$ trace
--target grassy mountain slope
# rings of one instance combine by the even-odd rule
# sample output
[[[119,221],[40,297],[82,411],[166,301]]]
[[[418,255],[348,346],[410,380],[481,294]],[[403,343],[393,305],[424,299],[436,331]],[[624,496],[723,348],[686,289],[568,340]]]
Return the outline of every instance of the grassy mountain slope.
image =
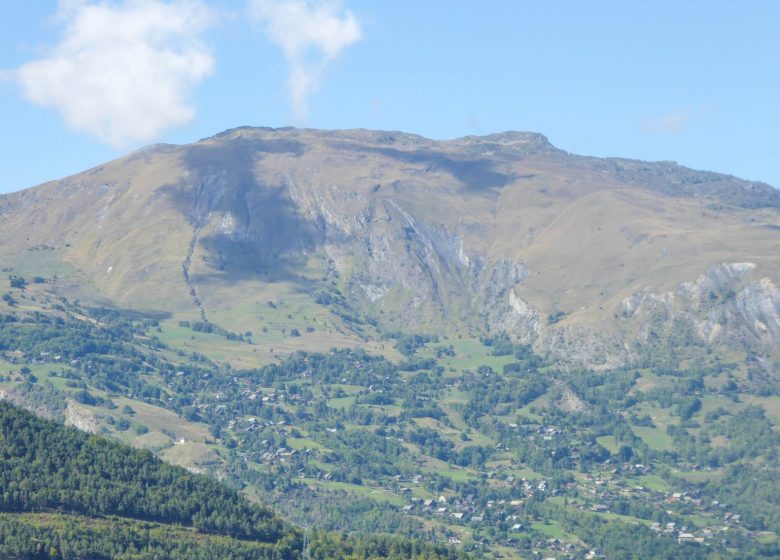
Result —
[[[56,279],[63,293],[171,318],[173,326],[180,320],[207,320],[236,333],[252,332],[260,347],[242,363],[266,363],[276,353],[338,345],[359,346],[377,338],[376,329],[412,328],[442,332],[501,331],[569,361],[605,367],[630,362],[648,329],[662,334],[668,325],[656,315],[683,320],[696,330],[713,317],[677,293],[721,263],[751,263],[750,269],[717,288],[736,295],[737,303],[717,308],[723,327],[702,337],[727,346],[746,344],[760,354],[775,352],[780,334],[777,281],[780,276],[778,194],[769,186],[668,164],[576,157],[554,148],[540,134],[512,133],[439,142],[400,133],[245,128],[229,131],[188,146],[155,146],[73,177],[0,198],[0,259],[9,273],[26,271]],[[616,322],[633,299],[650,295],[657,314],[633,313]],[[304,336],[287,336],[294,327]]]

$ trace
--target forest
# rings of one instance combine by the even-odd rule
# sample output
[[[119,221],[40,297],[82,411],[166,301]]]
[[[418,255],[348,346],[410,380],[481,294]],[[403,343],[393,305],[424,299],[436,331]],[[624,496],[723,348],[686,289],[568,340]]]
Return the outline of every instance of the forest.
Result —
[[[193,474],[155,458],[150,452],[138,450],[42,419],[5,402],[0,402],[0,512],[0,551],[6,557],[45,558],[227,558],[252,559],[257,558],[294,559],[303,555],[304,535],[301,531],[283,521],[266,508],[251,503],[237,492],[210,478]],[[455,550],[392,538],[347,538],[316,533],[306,540],[308,556],[327,558],[457,558]]]

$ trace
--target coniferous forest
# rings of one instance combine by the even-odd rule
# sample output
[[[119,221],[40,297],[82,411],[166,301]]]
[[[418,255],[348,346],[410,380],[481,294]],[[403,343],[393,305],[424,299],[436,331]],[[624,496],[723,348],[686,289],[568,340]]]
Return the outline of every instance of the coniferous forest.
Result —
[[[311,557],[334,558],[456,558],[454,551],[421,543],[382,537],[362,539],[318,533],[308,535],[283,521],[266,508],[251,503],[237,492],[211,479],[162,462],[147,451],[141,451],[44,420],[5,402],[0,403],[0,553],[7,558],[182,558],[292,559],[301,557],[304,551]]]

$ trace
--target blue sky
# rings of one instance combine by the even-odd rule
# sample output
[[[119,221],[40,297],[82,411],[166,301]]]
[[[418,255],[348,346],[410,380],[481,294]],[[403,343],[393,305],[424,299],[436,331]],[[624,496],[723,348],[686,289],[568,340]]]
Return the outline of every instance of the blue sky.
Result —
[[[780,186],[780,108],[780,2],[766,1],[507,1],[427,0],[423,1],[203,0],[42,1],[4,3],[0,27],[0,163],[0,192],[8,192],[75,173],[152,142],[186,143],[241,125],[402,130],[440,139],[510,130],[536,131],[547,135],[556,146],[579,154],[676,161],[691,167],[723,172]]]

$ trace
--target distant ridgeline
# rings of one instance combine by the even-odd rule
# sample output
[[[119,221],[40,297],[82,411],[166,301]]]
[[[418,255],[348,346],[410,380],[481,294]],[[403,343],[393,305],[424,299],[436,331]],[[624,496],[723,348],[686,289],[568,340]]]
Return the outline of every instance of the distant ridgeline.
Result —
[[[44,420],[4,402],[0,402],[0,511],[0,556],[7,558],[184,558],[288,559],[301,558],[305,539],[301,531],[285,523],[268,509],[251,503],[236,492],[213,480],[164,463],[146,451],[141,451]],[[389,537],[357,538],[317,533],[311,537],[307,553],[314,558],[454,558],[463,557],[448,549]]]

